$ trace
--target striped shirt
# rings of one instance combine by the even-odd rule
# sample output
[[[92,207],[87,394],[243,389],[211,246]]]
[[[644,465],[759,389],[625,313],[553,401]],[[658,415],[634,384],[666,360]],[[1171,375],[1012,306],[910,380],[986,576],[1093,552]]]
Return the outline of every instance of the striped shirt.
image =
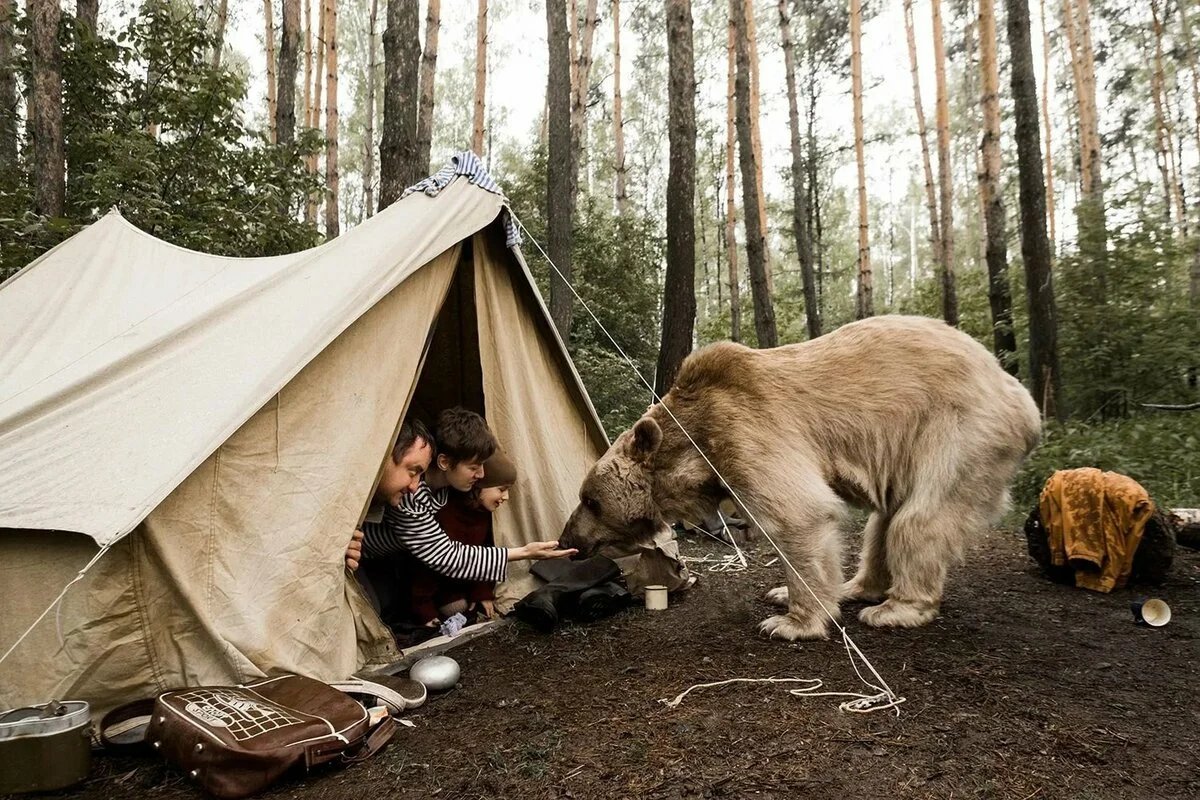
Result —
[[[505,579],[508,557],[507,548],[467,545],[450,539],[435,518],[436,512],[447,504],[450,489],[431,490],[423,478],[416,493],[404,493],[398,506],[385,508],[381,522],[364,521],[363,555],[367,558],[377,558],[405,550],[436,573],[455,579],[498,582]]]

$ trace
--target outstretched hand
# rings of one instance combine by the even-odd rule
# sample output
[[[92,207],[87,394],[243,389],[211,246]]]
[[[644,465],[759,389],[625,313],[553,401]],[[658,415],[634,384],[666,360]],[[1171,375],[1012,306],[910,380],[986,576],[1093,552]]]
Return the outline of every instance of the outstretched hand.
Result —
[[[557,540],[533,542],[524,546],[524,558],[532,560],[542,560],[560,558],[568,558],[578,553],[577,549],[573,548],[565,549],[559,549]]]
[[[356,571],[362,558],[362,542],[364,535],[363,531],[356,529],[354,532],[345,552],[345,562],[347,567],[352,571]]]

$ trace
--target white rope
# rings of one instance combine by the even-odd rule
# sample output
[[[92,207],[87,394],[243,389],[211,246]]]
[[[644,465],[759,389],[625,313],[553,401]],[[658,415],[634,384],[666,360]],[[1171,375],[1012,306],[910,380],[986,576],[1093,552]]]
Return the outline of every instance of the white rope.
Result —
[[[64,598],[69,589],[77,582],[83,578],[87,572],[109,549],[113,545],[110,543],[103,545],[100,549],[84,567],[79,571],[75,577],[64,586],[60,593],[8,649],[0,658],[1,665],[11,654],[28,636],[34,629],[51,611],[56,609]]]
[[[849,697],[854,699],[845,701],[839,704],[839,710],[850,713],[868,713],[895,708],[907,700],[902,697],[890,698],[886,704],[880,704],[878,695],[869,695],[851,692],[817,691],[825,686],[821,679],[809,678],[775,678],[734,678],[716,682],[693,685],[671,699],[661,699],[657,701],[672,709],[678,707],[689,693],[696,689],[707,688],[737,683],[808,683],[808,686],[788,690],[789,694],[799,697]]]
[[[654,399],[670,417],[721,482],[739,508],[748,516],[750,521],[763,535],[779,555],[782,561],[814,600],[841,634],[852,665],[863,684],[878,692],[871,698],[880,702],[887,701],[889,705],[881,707],[895,708],[901,701],[865,655],[852,640],[838,619],[813,590],[770,534],[741,499],[738,494],[638,369],[636,365],[588,305],[558,268],[537,240],[533,237],[520,219],[510,210],[512,217],[588,314],[613,345]],[[856,655],[879,684],[874,683],[864,678],[855,661]]]

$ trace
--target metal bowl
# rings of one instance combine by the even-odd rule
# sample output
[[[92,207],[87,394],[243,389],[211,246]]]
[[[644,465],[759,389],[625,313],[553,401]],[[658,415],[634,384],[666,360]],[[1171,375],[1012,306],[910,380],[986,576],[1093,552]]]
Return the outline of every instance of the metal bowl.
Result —
[[[439,655],[424,658],[416,662],[410,669],[409,677],[421,683],[430,691],[441,691],[449,689],[456,685],[460,676],[460,668],[457,662],[448,656]]]

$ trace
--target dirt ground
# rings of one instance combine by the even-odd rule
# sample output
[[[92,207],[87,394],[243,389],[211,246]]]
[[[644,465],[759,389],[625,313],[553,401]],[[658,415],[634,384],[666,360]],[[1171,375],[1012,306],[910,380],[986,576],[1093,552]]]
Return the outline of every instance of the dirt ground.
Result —
[[[755,633],[756,623],[772,612],[761,596],[783,578],[765,546],[751,550],[753,567],[741,573],[702,572],[700,583],[663,613],[633,608],[610,620],[542,635],[515,624],[453,651],[463,673],[461,686],[419,708],[381,756],[351,769],[284,782],[263,796],[277,798],[439,797],[453,798],[951,798],[1200,798],[1200,553],[1181,549],[1168,583],[1152,592],[1171,603],[1175,619],[1162,630],[1133,625],[1128,606],[1137,588],[1104,596],[1049,583],[1031,566],[1020,533],[995,531],[973,544],[967,565],[954,571],[940,617],[925,629],[883,632],[863,627],[847,606],[847,629],[892,687],[908,699],[899,713],[845,714],[833,698],[798,698],[777,685],[735,685],[696,690],[675,710],[659,703],[693,684],[737,677],[821,677],[829,690],[860,689],[840,641],[794,644],[766,640]],[[62,798],[197,798],[201,795],[180,776],[147,760],[101,758],[88,785]],[[693,557],[721,549],[715,541],[684,543]]]

